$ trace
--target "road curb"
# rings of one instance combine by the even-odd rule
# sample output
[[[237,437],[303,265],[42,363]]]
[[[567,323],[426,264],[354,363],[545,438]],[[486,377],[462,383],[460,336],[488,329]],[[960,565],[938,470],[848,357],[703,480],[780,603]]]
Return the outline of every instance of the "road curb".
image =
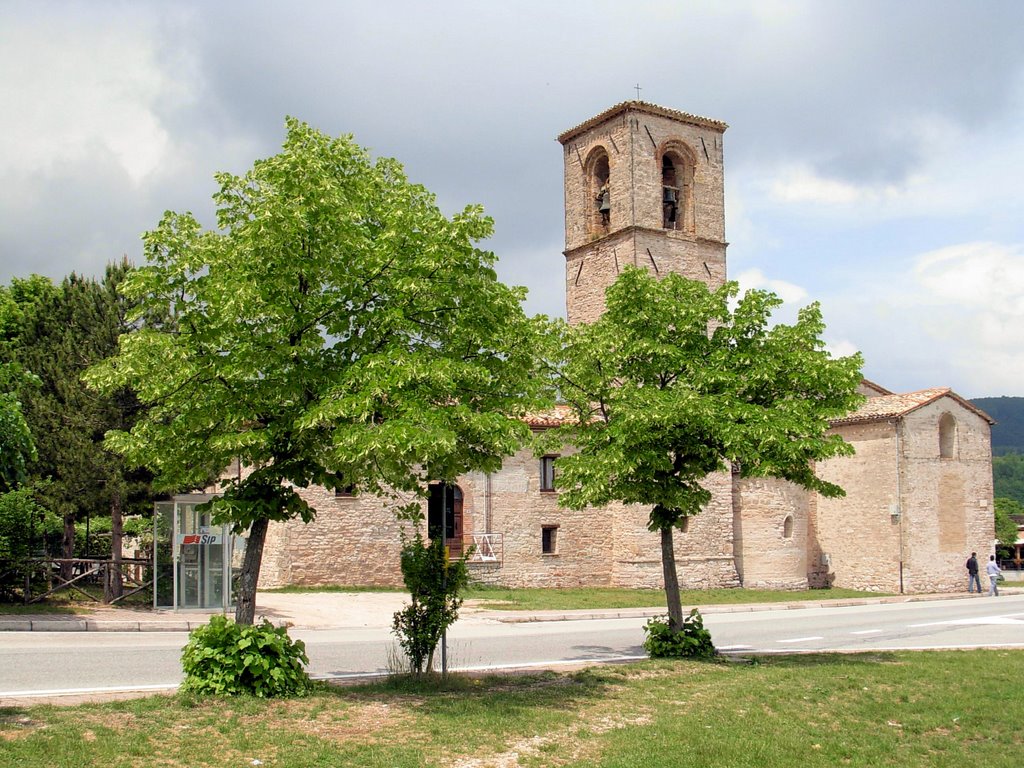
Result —
[[[0,618],[0,633],[20,631],[55,632],[188,632],[208,623],[210,616],[184,618],[139,615],[138,619],[111,618],[27,615],[15,618]],[[942,600],[973,599],[986,596],[961,593],[941,593],[924,595],[904,595],[772,603],[726,604],[696,606],[704,615],[753,612],[772,610],[806,610],[821,608],[907,603]],[[473,617],[510,624],[609,619],[644,619],[666,614],[665,607],[596,610],[592,609],[540,612],[492,611],[476,609],[471,610]],[[293,619],[276,621],[274,625],[285,626],[295,630],[330,629],[347,629],[343,625],[333,626],[308,625]],[[1006,595],[1024,593],[1024,589],[1015,587],[1003,590]]]
[[[937,593],[939,594],[882,596],[875,598],[841,598],[826,600],[696,606],[703,615],[767,611],[772,610],[806,610],[818,608],[847,607],[863,605],[900,604],[940,600],[977,599],[977,595],[961,593]],[[492,618],[503,623],[524,623],[625,618],[647,618],[667,614],[666,608],[657,608],[596,611],[586,609],[578,611],[565,611],[546,613],[525,613],[521,615],[513,612],[496,613]],[[1024,591],[1018,588],[1005,589],[1005,594],[1018,594]]]

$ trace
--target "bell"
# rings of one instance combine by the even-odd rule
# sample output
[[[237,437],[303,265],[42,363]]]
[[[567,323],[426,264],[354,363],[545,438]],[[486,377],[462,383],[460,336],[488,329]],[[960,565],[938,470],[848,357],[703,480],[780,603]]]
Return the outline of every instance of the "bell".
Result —
[[[674,203],[677,201],[676,192],[673,188],[665,187],[663,201],[666,203]]]

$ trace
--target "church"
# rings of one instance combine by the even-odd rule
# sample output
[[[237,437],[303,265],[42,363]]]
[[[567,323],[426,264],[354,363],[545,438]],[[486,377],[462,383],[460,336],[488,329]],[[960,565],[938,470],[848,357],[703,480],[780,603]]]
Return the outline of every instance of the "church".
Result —
[[[799,590],[832,586],[893,593],[963,591],[967,555],[993,552],[994,533],[990,433],[992,418],[946,387],[899,394],[864,380],[864,405],[831,425],[857,452],[817,464],[818,475],[845,488],[845,498],[829,499],[776,479],[743,479],[726,472],[707,478],[713,500],[674,537],[681,588],[749,587]],[[622,102],[559,135],[564,160],[566,309],[569,323],[591,322],[603,312],[604,292],[626,265],[640,266],[656,275],[677,272],[717,288],[727,280],[723,147],[726,123],[638,101]],[[507,458],[499,472],[467,474],[451,485],[433,485],[425,507],[429,535],[444,537],[453,552],[468,552],[472,578],[511,587],[662,587],[659,535],[647,530],[649,508],[620,505],[571,512],[557,504],[557,457],[524,450]],[[302,493],[318,513],[313,523],[272,523],[265,544],[260,588],[290,585],[402,585],[399,560],[402,526],[387,501],[315,487]],[[558,424],[563,410],[531,415],[529,425],[537,433]]]

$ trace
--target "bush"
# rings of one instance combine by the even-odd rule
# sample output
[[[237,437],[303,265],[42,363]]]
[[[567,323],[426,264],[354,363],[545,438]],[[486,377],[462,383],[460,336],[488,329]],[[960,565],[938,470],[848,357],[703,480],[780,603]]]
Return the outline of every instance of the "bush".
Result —
[[[672,631],[667,616],[657,616],[650,619],[645,626],[646,637],[643,646],[651,658],[686,658],[709,659],[715,657],[717,653],[712,642],[710,632],[704,628],[702,617],[695,607],[684,620],[681,629],[677,632]]]
[[[24,587],[26,574],[31,570],[26,559],[45,555],[50,546],[58,546],[61,533],[61,523],[58,517],[38,504],[34,497],[34,489],[26,487],[0,494],[0,599],[14,599]]]
[[[248,694],[263,698],[297,696],[306,694],[312,685],[303,666],[308,663],[303,641],[290,639],[285,627],[275,627],[265,619],[259,625],[240,625],[220,615],[214,615],[209,623],[192,631],[182,656],[185,679],[181,690],[195,693],[227,696]]]
[[[464,557],[452,560],[440,537],[426,544],[418,530],[413,539],[404,543],[401,554],[401,566],[404,582],[411,594],[411,603],[393,616],[393,631],[409,661],[411,670],[418,676],[432,669],[434,652],[444,632],[457,618],[462,599],[458,594],[468,585],[468,572]]]

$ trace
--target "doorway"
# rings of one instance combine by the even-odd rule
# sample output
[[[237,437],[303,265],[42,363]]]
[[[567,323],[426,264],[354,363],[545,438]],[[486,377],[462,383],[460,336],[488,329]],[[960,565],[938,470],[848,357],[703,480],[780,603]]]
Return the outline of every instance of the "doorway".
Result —
[[[430,484],[430,494],[428,499],[427,534],[431,541],[441,537],[451,556],[458,557],[463,554],[463,495],[459,486],[443,483]]]

